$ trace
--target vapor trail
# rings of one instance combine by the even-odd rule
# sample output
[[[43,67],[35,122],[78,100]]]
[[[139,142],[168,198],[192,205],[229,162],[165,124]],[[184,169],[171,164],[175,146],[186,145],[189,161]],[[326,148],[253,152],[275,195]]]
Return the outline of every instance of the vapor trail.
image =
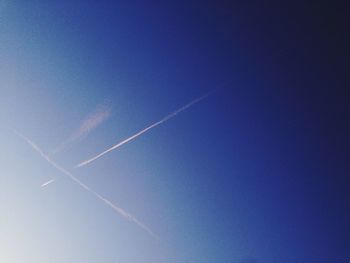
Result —
[[[171,119],[177,115],[178,114],[204,99],[212,93],[212,91],[202,95],[202,96],[197,98],[168,115],[163,118],[159,121],[155,123],[140,131],[126,139],[113,146],[99,154],[89,159],[82,162],[75,166],[76,168],[84,166],[92,162],[113,150],[118,148],[123,145],[136,138],[159,125]]]
[[[54,179],[52,179],[42,184],[41,187],[44,187],[50,184],[56,180]]]
[[[47,155],[51,156],[62,151],[69,147],[73,144],[85,138],[91,132],[107,120],[111,115],[111,107],[107,104],[101,104],[96,107],[96,109],[92,112],[80,123],[78,128],[75,129],[67,139],[62,142],[54,149]]]
[[[16,134],[24,140],[36,151],[49,163],[58,170],[60,171],[67,176],[81,187],[95,196],[95,197],[103,202],[127,220],[134,223],[150,234],[152,236],[158,238],[145,224],[140,221],[135,217],[121,208],[117,206],[107,199],[102,196],[82,182],[71,173],[62,167],[57,164],[46,155],[36,144],[26,137],[20,133],[18,131],[14,130],[15,134]]]

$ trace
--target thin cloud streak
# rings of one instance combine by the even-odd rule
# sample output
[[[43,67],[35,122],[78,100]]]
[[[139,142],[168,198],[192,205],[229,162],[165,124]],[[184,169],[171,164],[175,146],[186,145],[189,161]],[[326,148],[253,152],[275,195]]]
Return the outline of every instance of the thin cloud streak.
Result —
[[[74,143],[81,140],[88,135],[91,131],[95,129],[109,118],[111,114],[111,107],[107,105],[103,104],[99,104],[93,112],[88,115],[80,124],[78,128],[74,131],[72,133],[68,138],[60,144],[53,150],[51,152],[49,155],[51,156],[66,149],[68,147]]]
[[[158,239],[158,236],[153,233],[144,223],[140,221],[134,216],[117,206],[107,199],[92,189],[77,178],[71,173],[62,167],[60,166],[52,160],[33,142],[29,139],[17,131],[13,130],[16,135],[17,135],[24,140],[36,151],[49,163],[58,170],[60,171],[67,176],[81,187],[92,194],[98,199],[103,202],[127,220],[134,223],[144,230],[149,234],[154,237]]]
[[[44,187],[50,184],[56,180],[54,179],[52,179],[42,184],[41,187]]]
[[[178,114],[184,111],[192,106],[197,103],[209,96],[213,91],[211,91],[202,96],[197,98],[168,115],[163,118],[159,121],[138,132],[130,137],[122,141],[106,150],[99,154],[95,156],[76,165],[75,168],[81,167],[86,165],[96,160],[106,154],[118,148],[143,134],[159,125],[171,119],[177,115]]]

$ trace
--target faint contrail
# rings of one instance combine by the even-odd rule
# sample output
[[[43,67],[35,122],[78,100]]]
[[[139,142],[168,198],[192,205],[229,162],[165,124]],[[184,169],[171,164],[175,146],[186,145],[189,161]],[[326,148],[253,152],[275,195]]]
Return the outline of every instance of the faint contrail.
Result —
[[[92,194],[97,198],[102,201],[107,205],[126,219],[134,223],[143,229],[147,232],[152,236],[158,238],[145,224],[138,220],[138,219],[121,208],[115,205],[107,199],[102,196],[82,182],[71,173],[62,167],[57,164],[46,155],[36,144],[26,137],[17,131],[13,130],[16,134],[24,140],[36,151],[49,163],[58,170],[60,171],[67,176],[81,187]]]
[[[54,179],[52,179],[42,184],[41,187],[44,187],[50,184],[56,180]]]
[[[81,140],[85,137],[93,130],[103,123],[104,122],[110,117],[111,113],[111,108],[112,107],[107,104],[101,104],[96,107],[96,109],[92,112],[80,123],[78,128],[74,130],[71,134],[66,140],[61,143],[54,149],[49,153],[49,157],[65,149],[74,143]]]
[[[174,117],[178,114],[199,102],[211,94],[214,91],[211,91],[200,97],[192,101],[178,109],[172,113],[166,116],[159,121],[138,132],[130,137],[122,141],[106,150],[99,154],[89,159],[82,162],[75,166],[77,169],[77,167],[81,167],[90,163],[101,157],[111,151],[125,144],[141,135],[146,132],[165,122]]]

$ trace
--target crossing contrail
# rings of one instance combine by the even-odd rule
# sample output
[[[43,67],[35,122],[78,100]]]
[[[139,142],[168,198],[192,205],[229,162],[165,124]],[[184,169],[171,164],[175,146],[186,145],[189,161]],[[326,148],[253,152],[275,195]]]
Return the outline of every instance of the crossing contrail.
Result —
[[[211,91],[197,98],[185,105],[168,115],[163,118],[157,122],[140,131],[126,139],[113,146],[99,154],[95,156],[76,165],[75,167],[81,167],[86,165],[96,160],[106,154],[133,140],[143,134],[161,124],[171,119],[177,115],[178,114],[184,111],[192,106],[197,103],[209,96],[213,91]]]
[[[114,204],[110,201],[99,194],[77,178],[71,173],[56,163],[47,156],[36,144],[26,137],[17,131],[13,130],[16,135],[17,135],[24,140],[36,151],[49,163],[58,170],[60,171],[67,176],[81,187],[92,194],[98,199],[103,202],[127,220],[134,223],[144,230],[153,237],[158,238],[158,236],[153,233],[144,223],[140,221],[134,216]]]

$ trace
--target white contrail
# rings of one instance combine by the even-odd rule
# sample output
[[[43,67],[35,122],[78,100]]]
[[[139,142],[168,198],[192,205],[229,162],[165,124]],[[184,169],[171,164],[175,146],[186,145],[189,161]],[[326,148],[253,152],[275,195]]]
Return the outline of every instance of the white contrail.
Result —
[[[42,184],[41,187],[44,187],[50,184],[56,180],[54,179],[52,179]]]
[[[82,162],[75,166],[76,168],[84,166],[92,162],[106,154],[136,138],[146,132],[165,122],[174,117],[178,114],[199,102],[211,94],[213,92],[209,92],[204,95],[200,97],[199,97],[185,105],[178,109],[172,113],[166,116],[159,121],[138,132],[130,137],[122,141],[106,150],[99,154],[89,159]]]
[[[74,143],[81,140],[85,137],[93,130],[103,123],[104,122],[110,117],[111,113],[111,108],[109,105],[105,104],[101,104],[97,106],[95,110],[88,115],[80,124],[78,128],[74,130],[70,136],[66,140],[61,143],[54,149],[50,152],[49,156],[51,156],[55,154],[64,150]]]
[[[58,170],[60,171],[67,176],[81,187],[92,194],[97,198],[102,201],[123,217],[129,221],[134,223],[143,229],[147,232],[152,236],[156,238],[158,238],[145,224],[140,221],[135,217],[121,208],[115,205],[110,201],[99,194],[82,182],[71,173],[62,167],[57,164],[52,160],[34,143],[29,139],[20,133],[18,131],[14,130],[15,133],[24,140],[36,151],[49,163]]]

